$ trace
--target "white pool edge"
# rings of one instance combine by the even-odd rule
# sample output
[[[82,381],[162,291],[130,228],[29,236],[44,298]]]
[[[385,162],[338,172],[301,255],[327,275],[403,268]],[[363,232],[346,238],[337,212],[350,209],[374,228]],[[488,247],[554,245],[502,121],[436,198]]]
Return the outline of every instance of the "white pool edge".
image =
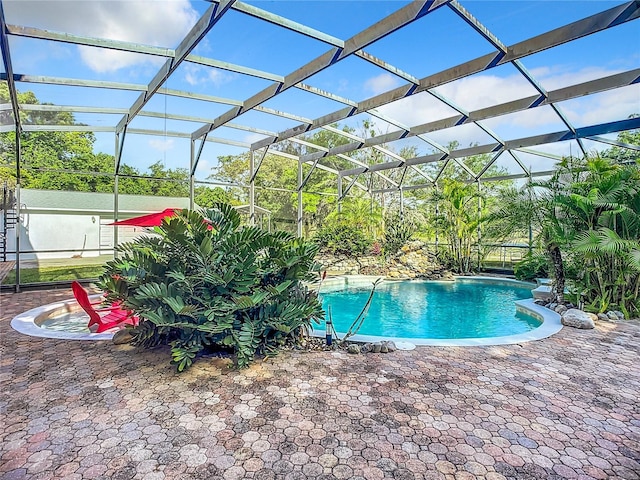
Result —
[[[355,335],[349,339],[358,342],[379,342],[385,340],[390,340],[396,342],[407,342],[422,346],[487,346],[517,344],[543,339],[548,337],[562,330],[561,318],[559,314],[540,305],[534,303],[534,298],[516,301],[516,309],[541,320],[543,324],[532,330],[519,334],[495,337],[452,339],[434,339],[395,337],[389,336]],[[463,276],[456,277],[456,281],[465,279],[512,283],[534,287],[534,284],[506,278],[481,276]],[[357,283],[362,284],[378,277],[354,278],[360,276],[345,276],[344,285]],[[313,329],[312,336],[325,337],[326,331]],[[338,335],[342,338],[345,334],[338,331]]]
[[[483,346],[517,344],[546,338],[560,331],[562,327],[560,315],[542,306],[535,304],[533,299],[515,301],[517,309],[542,320],[542,325],[528,332],[507,336],[480,338],[450,339],[428,339],[363,335],[354,335],[351,340],[359,342],[377,342],[385,340],[391,340],[395,342],[407,342],[415,345],[434,346]],[[11,327],[20,333],[35,337],[71,340],[111,340],[114,332],[96,333],[79,333],[51,330],[39,327],[34,320],[41,315],[76,303],[74,298],[34,308],[18,315],[11,320]],[[370,283],[380,277],[356,275],[332,278],[335,284],[338,279],[343,285],[350,284],[361,284]],[[526,282],[522,282],[517,280],[497,277],[463,276],[458,279],[484,280],[530,285]],[[326,331],[313,329],[312,335],[318,337],[325,337]],[[345,335],[339,332],[340,337]]]
[[[67,332],[42,328],[35,323],[35,319],[44,314],[64,307],[68,305],[78,303],[73,299],[68,299],[34,308],[18,315],[11,320],[11,327],[20,333],[35,337],[56,339],[69,340],[111,340],[113,336],[114,332],[95,333],[87,333]]]

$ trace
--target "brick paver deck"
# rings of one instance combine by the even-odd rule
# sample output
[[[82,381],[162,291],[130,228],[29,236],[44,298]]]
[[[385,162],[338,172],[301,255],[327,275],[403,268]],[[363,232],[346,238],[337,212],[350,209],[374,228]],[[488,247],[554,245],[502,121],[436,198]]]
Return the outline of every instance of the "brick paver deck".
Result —
[[[460,348],[419,347],[414,351],[352,357],[342,353],[289,353],[242,371],[229,369],[222,359],[202,359],[186,374],[176,374],[165,351],[136,352],[132,347],[116,347],[107,342],[75,342],[32,338],[13,332],[8,323],[15,314],[37,305],[72,296],[69,290],[2,294],[0,380],[0,478],[5,479],[305,479],[559,479],[640,479],[640,324],[600,324],[594,332],[567,328],[550,339],[513,346]]]

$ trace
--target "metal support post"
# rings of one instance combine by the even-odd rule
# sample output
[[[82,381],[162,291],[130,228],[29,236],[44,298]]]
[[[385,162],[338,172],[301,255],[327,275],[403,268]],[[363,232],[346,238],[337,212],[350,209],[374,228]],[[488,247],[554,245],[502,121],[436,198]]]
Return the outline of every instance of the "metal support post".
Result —
[[[251,179],[249,187],[249,205],[250,225],[253,226],[255,225],[255,174],[254,176],[255,168],[255,151],[251,149],[249,158],[250,160],[250,177]]]
[[[529,254],[530,258],[532,256],[533,240],[533,229],[531,223],[531,216],[529,219],[528,232],[528,236]],[[531,170],[530,168],[529,171],[528,188],[529,194],[529,200],[530,204],[532,203],[532,199],[531,194],[532,194],[531,185],[532,181]]]
[[[189,208],[192,212],[194,210],[195,202],[194,198],[195,194],[195,171],[194,173],[195,167],[195,140],[192,139],[190,142],[190,172],[189,183],[190,181],[189,190]]]
[[[302,193],[303,171],[302,162],[298,160],[298,179],[297,202],[297,236],[302,238],[303,228],[303,198]]]
[[[338,199],[337,210],[338,208],[338,213],[341,213],[342,209],[342,176],[340,173],[337,178],[337,183]]]
[[[477,237],[478,235],[477,248],[477,254],[478,270],[480,270],[481,264],[481,241],[482,237],[481,222],[482,206],[481,187],[481,183],[479,179],[477,180],[478,196],[478,205],[477,210],[478,218]]]
[[[404,216],[404,197],[403,188],[401,185],[399,188],[399,195],[400,215],[402,219]]]
[[[435,233],[435,250],[437,254],[437,252],[439,244],[439,239],[438,230],[436,226]],[[436,220],[439,215],[439,203],[437,199],[436,198],[435,207],[435,214]],[[437,192],[437,186],[436,188],[434,184],[434,189],[436,189],[436,194]],[[437,226],[437,221],[436,224]]]
[[[20,208],[20,204],[21,190],[19,180],[20,182],[19,176],[17,179],[15,194],[16,198],[16,214],[15,243],[16,247],[15,258],[15,292],[18,293],[20,292],[20,237],[21,224],[20,217],[21,213]],[[16,148],[19,153],[19,140],[16,140]]]
[[[118,161],[121,146],[120,141],[120,134],[116,132],[115,137],[115,156],[116,162],[115,166],[114,187],[114,210],[113,215],[116,222],[119,220],[119,184]],[[117,226],[113,228],[113,246],[114,250],[113,252],[114,258],[117,258],[116,248],[118,244],[119,240],[119,229]]]

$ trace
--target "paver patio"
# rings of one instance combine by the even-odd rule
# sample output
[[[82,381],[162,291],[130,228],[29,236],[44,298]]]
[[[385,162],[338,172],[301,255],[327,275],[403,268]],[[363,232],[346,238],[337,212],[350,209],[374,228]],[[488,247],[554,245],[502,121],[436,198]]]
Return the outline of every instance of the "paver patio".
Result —
[[[70,289],[3,294],[0,327],[2,397],[0,401],[0,479],[245,479],[389,479],[552,479],[557,478],[640,479],[640,323],[600,323],[594,332],[566,328],[552,338],[521,345],[465,348],[418,347],[415,351],[355,356],[335,352],[287,353],[241,371],[228,368],[224,359],[201,359],[190,371],[177,375],[166,351],[137,352],[129,346],[119,347],[106,342],[72,342],[28,337],[13,331],[8,324],[14,315],[30,308],[72,296]]]

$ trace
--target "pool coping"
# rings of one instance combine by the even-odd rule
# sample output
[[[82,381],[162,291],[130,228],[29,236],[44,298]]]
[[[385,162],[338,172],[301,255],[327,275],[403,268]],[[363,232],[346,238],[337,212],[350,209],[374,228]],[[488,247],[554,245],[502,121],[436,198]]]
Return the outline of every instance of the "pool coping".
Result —
[[[424,346],[482,346],[516,344],[538,340],[548,337],[562,330],[561,318],[559,314],[540,305],[534,303],[533,299],[515,301],[516,308],[541,320],[542,325],[528,332],[507,336],[480,338],[450,339],[427,339],[364,335],[359,334],[349,338],[354,342],[377,342],[388,340]],[[67,332],[42,328],[35,323],[35,319],[48,312],[76,303],[75,299],[69,299],[37,307],[20,314],[11,320],[11,327],[20,333],[36,337],[69,340],[111,340],[115,332],[93,333],[87,333]],[[383,277],[377,276],[351,275],[346,275],[325,280],[324,285],[342,283],[341,285],[369,283]],[[453,281],[476,280],[485,280],[500,283],[516,283],[534,287],[536,285],[512,279],[499,277],[475,276],[459,276]],[[324,337],[327,333],[323,330],[313,328],[311,335],[317,337]],[[441,280],[446,283],[451,280]],[[341,337],[344,333],[339,332]]]
[[[11,327],[20,333],[35,337],[66,340],[111,340],[115,332],[91,333],[68,332],[43,328],[37,325],[35,321],[38,317],[44,314],[67,306],[71,304],[78,304],[74,299],[68,299],[34,308],[19,314],[11,320]]]
[[[421,346],[486,346],[516,344],[539,340],[548,337],[562,330],[561,316],[555,312],[535,303],[533,298],[516,301],[516,309],[533,316],[543,322],[540,326],[530,331],[519,334],[495,337],[452,339],[428,339],[382,336],[363,335],[359,334],[353,336],[349,339],[356,342],[372,342],[389,341],[410,343]],[[530,286],[535,289],[535,284],[502,277],[474,276],[457,276],[454,281],[469,279],[470,280],[485,280],[497,283],[513,283]],[[343,285],[354,284],[360,284],[374,280],[381,277],[375,276],[348,275],[344,279]],[[312,336],[323,337],[327,334],[325,330],[313,329]],[[334,278],[332,283],[337,283],[338,276]],[[343,337],[344,333],[338,332],[339,336]]]

